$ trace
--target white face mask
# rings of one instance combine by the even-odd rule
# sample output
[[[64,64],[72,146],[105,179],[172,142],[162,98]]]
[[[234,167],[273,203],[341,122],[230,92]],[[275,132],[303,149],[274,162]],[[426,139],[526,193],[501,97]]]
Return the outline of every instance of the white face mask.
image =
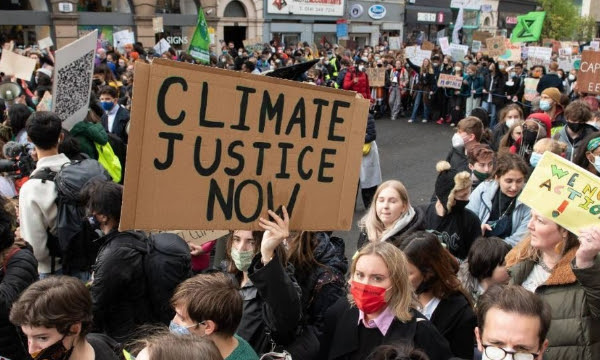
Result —
[[[458,71],[462,71],[462,68],[458,66],[454,68],[456,72],[457,71],[458,73]]]
[[[595,156],[593,165],[597,172],[600,173],[600,156]]]
[[[464,139],[457,133],[455,133],[452,138],[452,146],[456,149],[460,149],[464,148],[465,142],[464,144]]]
[[[364,66],[363,65],[359,65],[358,68],[358,70],[362,72],[363,70],[364,72]]]
[[[568,76],[568,78],[570,81],[574,81],[575,79],[575,75],[571,74]]]
[[[514,119],[507,119],[506,122],[505,121],[507,127],[510,128],[514,125],[516,120]]]

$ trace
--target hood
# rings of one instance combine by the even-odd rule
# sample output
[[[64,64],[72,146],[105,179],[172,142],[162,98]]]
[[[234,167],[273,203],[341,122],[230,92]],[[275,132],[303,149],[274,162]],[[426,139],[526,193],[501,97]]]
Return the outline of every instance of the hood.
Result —
[[[549,138],[551,137],[552,122],[549,116],[545,113],[532,113],[532,114],[528,116],[527,120],[532,119],[541,124],[545,127],[546,131],[546,137]]]
[[[70,132],[72,136],[80,137],[84,137],[93,142],[97,143],[101,145],[105,145],[108,141],[108,135],[101,123],[92,123],[83,121],[74,125]]]
[[[314,235],[318,238],[318,243],[314,251],[315,260],[324,265],[329,266],[341,272],[341,274],[345,274],[348,268],[348,261],[345,255],[345,245],[343,239],[334,236],[330,237],[324,232],[318,232]]]

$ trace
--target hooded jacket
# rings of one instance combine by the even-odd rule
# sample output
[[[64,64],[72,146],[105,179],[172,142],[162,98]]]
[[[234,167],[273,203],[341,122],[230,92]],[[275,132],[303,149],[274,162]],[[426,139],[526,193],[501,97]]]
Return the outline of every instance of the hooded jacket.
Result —
[[[584,124],[583,128],[576,139],[571,139],[567,132],[567,126],[565,126],[558,131],[554,136],[554,139],[563,142],[567,144],[567,148],[565,152],[565,158],[573,163],[573,159],[578,149],[581,144],[581,140],[585,138],[590,134],[598,130],[593,126],[588,124]]]
[[[500,189],[498,182],[494,180],[490,180],[481,183],[470,195],[469,202],[466,208],[474,212],[479,218],[482,224],[486,224],[490,216],[493,199],[496,194]],[[514,246],[521,241],[527,232],[527,225],[530,219],[530,208],[526,205],[518,200],[516,200],[516,204],[512,214],[512,234],[503,240],[511,246]]]
[[[398,227],[399,222],[394,223],[395,228],[386,233],[382,236],[381,240],[390,242],[396,246],[399,247],[402,239],[412,233],[421,230],[425,230],[424,215],[423,209],[418,207],[414,207],[414,215],[410,221],[404,226]],[[359,249],[366,244],[369,240],[367,235],[366,230],[361,230],[357,244],[357,249]]]
[[[596,256],[593,267],[582,269],[575,268],[575,256],[578,248],[576,247],[567,252],[557,264],[546,282],[538,287],[535,292],[551,306],[552,320],[548,334],[549,346],[544,355],[544,360],[558,360],[569,359],[588,360],[597,359],[600,352],[600,276],[600,257]],[[516,263],[516,254],[519,249],[530,246],[530,240],[526,239],[507,255],[506,262],[511,278],[511,283],[520,285],[525,281],[535,265],[534,260],[527,260]]]
[[[105,145],[108,141],[108,135],[101,124],[83,121],[74,125],[70,132],[78,141],[81,147],[81,151],[91,157],[89,158],[97,159],[98,155],[94,143],[98,143],[100,145]]]

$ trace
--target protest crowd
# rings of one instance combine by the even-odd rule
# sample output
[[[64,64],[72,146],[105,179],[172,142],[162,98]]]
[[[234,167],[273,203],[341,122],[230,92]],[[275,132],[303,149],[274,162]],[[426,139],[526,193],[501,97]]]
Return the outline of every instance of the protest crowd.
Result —
[[[9,52],[35,60],[35,69],[27,80],[2,72],[0,143],[3,147],[0,184],[0,359],[21,359],[209,359],[248,360],[259,359],[485,359],[489,360],[600,359],[600,224],[573,228],[560,222],[561,214],[578,205],[561,205],[553,218],[522,197],[535,169],[557,156],[600,184],[600,97],[577,86],[579,70],[559,68],[558,53],[550,47],[542,62],[527,58],[505,60],[482,51],[448,52],[439,44],[405,44],[394,50],[384,38],[378,45],[352,49],[338,44],[282,44],[276,39],[248,50],[224,42],[212,47],[208,63],[203,66],[191,54],[170,49],[161,53],[135,42],[119,49],[108,46],[95,49],[89,101],[83,84],[72,96],[86,95],[86,108],[67,130],[52,101],[56,99],[55,50],[21,49],[8,39],[2,43],[2,56]],[[352,259],[345,256],[346,242],[328,229],[305,231],[290,228],[294,213],[286,207],[271,209],[254,222],[256,230],[231,230],[219,239],[196,244],[170,232],[152,233],[122,227],[126,162],[134,140],[130,125],[136,70],[158,59],[297,81],[316,86],[314,92],[327,88],[354,91],[369,102],[359,183],[365,214],[359,222],[360,236]],[[430,203],[411,203],[411,190],[395,179],[382,180],[376,137],[376,123],[383,118],[417,124],[431,122],[455,128],[446,158],[430,165],[438,171]],[[584,207],[598,218],[600,193],[589,187]],[[559,192],[568,186],[547,182],[531,186],[533,192]],[[552,168],[553,181],[569,179],[571,201],[576,197],[575,178],[561,178],[560,169]],[[214,259],[219,242],[224,242],[224,259]],[[244,82],[259,78],[245,75]]]

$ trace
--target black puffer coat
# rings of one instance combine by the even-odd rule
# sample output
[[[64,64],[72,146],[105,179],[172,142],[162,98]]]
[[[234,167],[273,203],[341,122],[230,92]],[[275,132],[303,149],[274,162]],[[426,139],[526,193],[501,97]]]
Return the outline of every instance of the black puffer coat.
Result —
[[[99,332],[103,332],[119,342],[123,343],[129,341],[141,324],[152,323],[152,314],[146,287],[143,264],[143,256],[147,251],[147,246],[143,234],[114,231],[96,241],[102,242],[93,270],[94,271],[91,292],[93,304],[94,328]]]
[[[17,331],[17,327],[10,323],[8,319],[12,304],[17,300],[20,295],[27,287],[38,279],[37,262],[30,247],[26,247],[19,250],[11,256],[6,265],[6,271],[4,271],[3,264],[0,264],[0,356],[10,359],[22,359],[26,358],[26,344],[22,343]]]

